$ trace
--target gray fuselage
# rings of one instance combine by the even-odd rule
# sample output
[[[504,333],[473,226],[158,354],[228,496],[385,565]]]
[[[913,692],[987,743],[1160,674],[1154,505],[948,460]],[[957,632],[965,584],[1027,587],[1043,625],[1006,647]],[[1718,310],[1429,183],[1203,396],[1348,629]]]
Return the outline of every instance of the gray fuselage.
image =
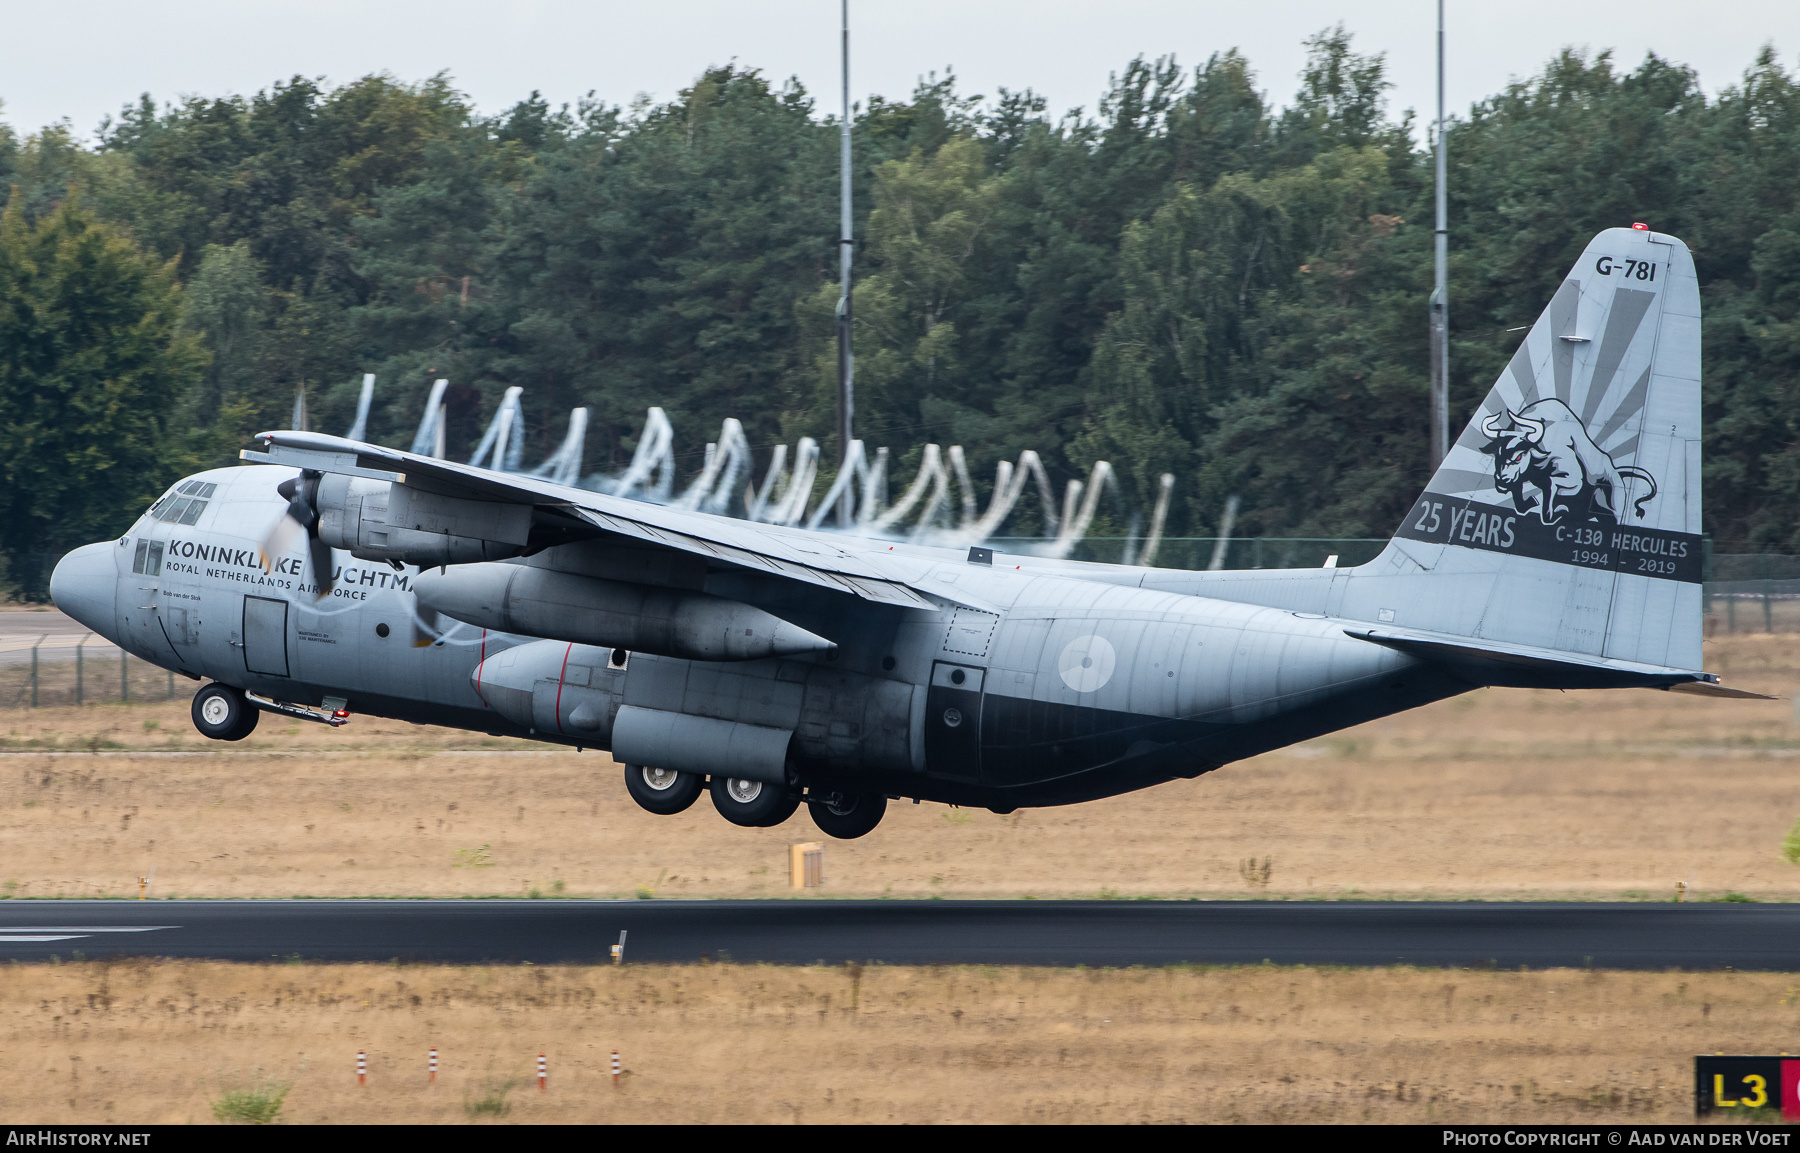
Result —
[[[622,708],[792,733],[786,759],[800,784],[1003,808],[1082,801],[1205,772],[1226,763],[1463,691],[1472,685],[1412,656],[1345,635],[1343,620],[1322,614],[1335,573],[1264,574],[1244,587],[1272,587],[1284,608],[1141,586],[1159,583],[1238,592],[1214,574],[1183,574],[1002,556],[972,564],[959,551],[895,544],[908,558],[938,561],[929,578],[956,599],[933,612],[882,605],[739,570],[693,570],[684,578],[693,589],[754,607],[835,643],[834,651],[754,660],[688,660],[483,630],[420,608],[417,570],[333,553],[334,587],[321,598],[303,550],[261,566],[258,545],[285,507],[274,488],[293,470],[243,466],[189,477],[212,488],[191,524],[142,517],[121,540],[77,549],[58,570],[57,601],[69,613],[147,662],[299,705],[343,697],[352,712],[608,750]],[[611,559],[593,542],[549,548],[515,564],[604,576]]]

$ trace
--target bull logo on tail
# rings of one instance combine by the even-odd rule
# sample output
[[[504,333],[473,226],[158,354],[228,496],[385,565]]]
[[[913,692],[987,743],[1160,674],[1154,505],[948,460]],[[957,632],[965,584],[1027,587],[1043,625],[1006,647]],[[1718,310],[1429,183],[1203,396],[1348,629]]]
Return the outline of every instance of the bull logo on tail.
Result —
[[[1494,487],[1511,498],[1517,512],[1536,514],[1545,526],[1556,524],[1567,514],[1578,520],[1616,525],[1625,511],[1627,477],[1649,484],[1649,492],[1631,502],[1638,518],[1644,517],[1644,506],[1657,495],[1657,485],[1650,473],[1632,466],[1619,467],[1592,439],[1582,423],[1563,401],[1545,398],[1514,412],[1504,408],[1483,421],[1480,430],[1491,439],[1480,450],[1494,457]]]

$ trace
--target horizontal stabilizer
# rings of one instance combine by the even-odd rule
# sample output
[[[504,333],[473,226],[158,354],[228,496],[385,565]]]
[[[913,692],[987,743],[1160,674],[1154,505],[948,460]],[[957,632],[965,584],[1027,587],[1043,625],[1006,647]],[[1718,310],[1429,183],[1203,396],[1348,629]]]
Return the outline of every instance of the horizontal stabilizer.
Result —
[[[1696,681],[1669,686],[1670,691],[1717,698],[1774,700],[1779,698],[1746,690],[1728,687],[1713,681]]]
[[[1761,695],[1723,687],[1713,674],[1587,655],[1567,651],[1430,632],[1354,626],[1343,630],[1347,635],[1450,667],[1456,674],[1480,685],[1569,689],[1638,687],[1670,689],[1705,695],[1756,698]]]

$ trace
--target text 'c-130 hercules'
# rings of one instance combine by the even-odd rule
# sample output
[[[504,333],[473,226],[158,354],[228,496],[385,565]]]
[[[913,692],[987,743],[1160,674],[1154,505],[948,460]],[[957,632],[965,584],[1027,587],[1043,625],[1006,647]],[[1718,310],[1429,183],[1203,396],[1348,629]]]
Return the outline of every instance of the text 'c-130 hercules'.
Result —
[[[613,752],[632,796],[652,813],[680,812],[708,790],[719,813],[740,826],[780,824],[803,806],[829,835],[862,836],[896,797],[1009,809],[1083,801],[1197,775],[1274,748],[1486,685],[1659,689],[1743,697],[1700,669],[1700,300],[1688,250],[1673,237],[1621,227],[1595,236],[1382,554],[1359,568],[1192,572],[998,555],[756,523],[645,503],[328,436],[281,430],[260,435],[243,468],[212,470],[179,485],[119,541],[84,546],[57,566],[51,592],[64,610],[141,658],[201,679],[195,724],[223,740],[246,735],[260,710],[339,720],[354,711]],[[207,556],[261,557],[260,567],[169,563],[175,545]]]

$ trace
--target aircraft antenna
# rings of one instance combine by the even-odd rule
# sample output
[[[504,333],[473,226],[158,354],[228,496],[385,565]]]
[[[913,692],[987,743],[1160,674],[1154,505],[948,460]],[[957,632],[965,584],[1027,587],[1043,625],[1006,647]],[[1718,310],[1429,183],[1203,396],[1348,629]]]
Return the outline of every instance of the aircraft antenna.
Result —
[[[848,0],[841,0],[842,30],[841,40],[842,110],[840,133],[840,298],[837,309],[838,349],[838,392],[837,425],[841,472],[851,469],[854,415],[854,367],[851,320],[853,226],[852,215],[851,165],[852,130],[849,73]],[[851,486],[841,485],[837,503],[838,525],[850,527],[854,520],[854,500]]]
[[[1448,376],[1446,156],[1444,97],[1445,76],[1444,57],[1444,1],[1437,0],[1437,109],[1435,147],[1435,285],[1430,304],[1432,425],[1431,462],[1434,471],[1443,462],[1449,447]]]

